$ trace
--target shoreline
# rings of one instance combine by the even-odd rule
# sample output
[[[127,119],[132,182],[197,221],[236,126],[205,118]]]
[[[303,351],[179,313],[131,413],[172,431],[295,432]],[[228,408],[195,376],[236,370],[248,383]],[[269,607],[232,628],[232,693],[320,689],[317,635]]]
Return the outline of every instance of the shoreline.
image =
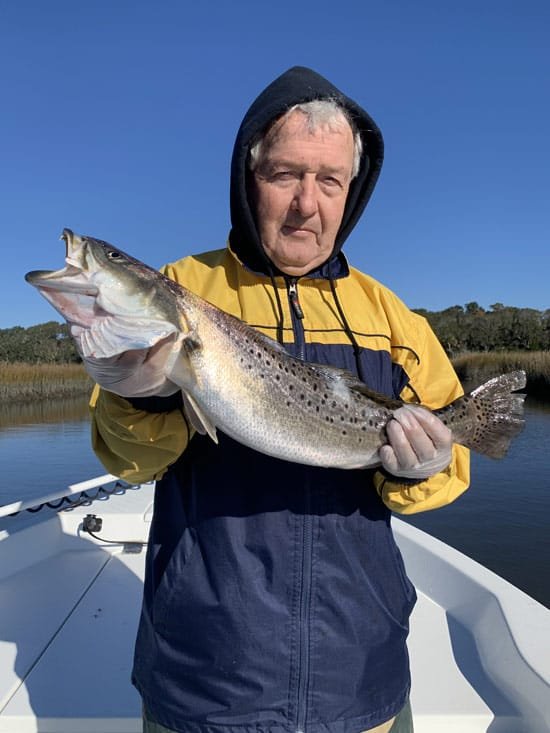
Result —
[[[82,364],[73,363],[47,364],[32,364],[21,362],[12,363],[0,362],[0,404],[25,404],[40,400],[87,397],[95,384],[87,374]],[[519,369],[525,370],[527,374],[526,394],[535,398],[550,399],[550,351],[528,352],[495,352],[469,352],[456,355],[451,361],[461,382],[467,391],[498,375]]]

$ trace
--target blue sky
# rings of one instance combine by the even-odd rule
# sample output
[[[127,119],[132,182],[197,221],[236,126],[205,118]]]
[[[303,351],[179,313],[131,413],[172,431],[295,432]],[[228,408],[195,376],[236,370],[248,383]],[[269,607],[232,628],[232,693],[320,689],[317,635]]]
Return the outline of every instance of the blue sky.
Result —
[[[22,278],[27,270],[62,267],[64,251],[58,237],[64,227],[105,239],[155,267],[184,255],[223,246],[229,229],[228,181],[234,135],[251,100],[275,77],[295,63],[315,68],[368,110],[382,129],[386,145],[385,165],[374,196],[345,248],[351,262],[395,290],[409,306],[435,310],[475,300],[485,307],[497,302],[520,307],[550,308],[550,45],[550,2],[501,0],[348,2],[248,2],[105,0],[0,0],[0,233],[1,247],[0,328],[31,325],[61,318]]]

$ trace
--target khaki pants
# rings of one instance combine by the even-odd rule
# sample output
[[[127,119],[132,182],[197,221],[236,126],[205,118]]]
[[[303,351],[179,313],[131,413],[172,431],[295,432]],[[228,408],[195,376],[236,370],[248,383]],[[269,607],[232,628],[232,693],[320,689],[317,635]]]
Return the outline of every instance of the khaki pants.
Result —
[[[393,720],[376,727],[362,733],[414,733],[410,702],[408,702],[403,709]],[[143,724],[143,733],[174,733],[174,732],[157,723],[154,722],[148,718],[146,713],[144,713]]]

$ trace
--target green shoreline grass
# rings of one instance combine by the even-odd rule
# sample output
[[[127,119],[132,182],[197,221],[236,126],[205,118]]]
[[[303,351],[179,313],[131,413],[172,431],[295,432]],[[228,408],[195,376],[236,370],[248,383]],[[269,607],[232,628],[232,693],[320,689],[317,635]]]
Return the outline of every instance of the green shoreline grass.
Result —
[[[0,362],[0,404],[41,400],[67,398],[88,395],[93,386],[93,382],[81,364],[29,364],[21,362],[14,363]]]
[[[485,352],[465,353],[458,355],[451,360],[461,382],[469,388],[476,386],[491,378],[504,373],[521,369],[527,373],[527,385],[525,392],[532,396],[546,398],[550,398],[550,351],[527,352],[523,351],[493,351]]]
[[[33,364],[0,362],[0,403],[28,402],[38,400],[66,398],[89,394],[93,383],[81,364]],[[462,383],[468,387],[476,386],[490,378],[509,371],[524,369],[527,374],[527,393],[534,396],[550,398],[550,351],[528,352],[519,352],[495,351],[478,353],[463,353],[453,358],[452,362]]]

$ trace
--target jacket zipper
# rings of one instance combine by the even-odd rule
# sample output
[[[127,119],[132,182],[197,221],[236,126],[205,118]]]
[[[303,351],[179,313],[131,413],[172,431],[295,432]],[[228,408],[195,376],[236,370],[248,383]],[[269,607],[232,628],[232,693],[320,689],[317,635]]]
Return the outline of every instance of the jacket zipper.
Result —
[[[291,313],[292,323],[295,340],[297,347],[297,354],[301,359],[305,359],[305,338],[303,324],[304,314],[300,304],[297,287],[297,278],[287,278],[287,287],[288,297],[291,308]]]
[[[305,488],[305,511],[303,519],[302,540],[302,554],[301,561],[302,565],[300,599],[299,632],[299,658],[298,681],[297,716],[296,733],[304,733],[307,719],[310,669],[310,609],[312,590],[313,528],[313,518],[311,512],[311,488],[308,484]]]
[[[297,710],[296,717],[296,733],[304,733],[307,719],[310,666],[310,608],[312,588],[313,525],[313,518],[311,512],[311,489],[307,484],[304,488],[304,514],[302,520],[302,544],[300,586],[298,658]],[[300,358],[305,359],[305,337],[303,324],[304,314],[300,302],[297,287],[298,278],[287,278],[287,288],[291,314],[292,324],[297,354]]]

